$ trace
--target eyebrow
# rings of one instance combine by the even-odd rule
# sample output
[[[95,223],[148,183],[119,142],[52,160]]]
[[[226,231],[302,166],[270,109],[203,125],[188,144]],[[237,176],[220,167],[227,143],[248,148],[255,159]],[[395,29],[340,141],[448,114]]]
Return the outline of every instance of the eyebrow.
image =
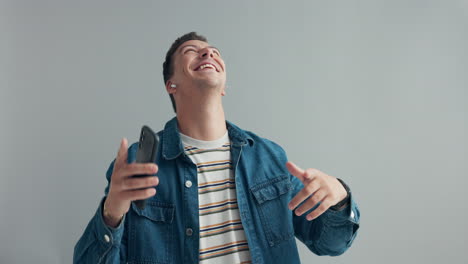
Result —
[[[195,45],[189,44],[188,45],[182,46],[180,49],[180,53],[182,53],[182,51],[184,48],[189,47],[199,48],[200,47]],[[213,46],[208,46],[208,48],[216,49],[218,52],[219,53],[220,53],[219,49]]]

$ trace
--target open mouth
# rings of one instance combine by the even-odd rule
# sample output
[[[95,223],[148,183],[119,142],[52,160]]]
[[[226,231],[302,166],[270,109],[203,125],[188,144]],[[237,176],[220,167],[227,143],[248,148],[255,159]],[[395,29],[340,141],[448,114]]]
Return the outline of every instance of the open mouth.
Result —
[[[197,67],[194,71],[203,71],[214,70],[218,72],[218,70],[214,64],[208,63],[203,63]]]

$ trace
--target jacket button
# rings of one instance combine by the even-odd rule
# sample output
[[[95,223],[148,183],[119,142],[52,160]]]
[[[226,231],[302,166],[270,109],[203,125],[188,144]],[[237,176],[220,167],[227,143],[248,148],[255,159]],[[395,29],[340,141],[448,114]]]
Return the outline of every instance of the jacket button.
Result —
[[[351,209],[351,218],[354,219],[354,213]]]
[[[104,236],[104,240],[108,243],[110,242],[110,238],[109,237],[106,233]]]
[[[185,185],[188,189],[189,188],[192,186],[192,182],[189,180],[188,179],[185,183]]]
[[[188,236],[192,236],[193,232],[194,231],[190,228],[187,228],[186,231],[186,235]]]

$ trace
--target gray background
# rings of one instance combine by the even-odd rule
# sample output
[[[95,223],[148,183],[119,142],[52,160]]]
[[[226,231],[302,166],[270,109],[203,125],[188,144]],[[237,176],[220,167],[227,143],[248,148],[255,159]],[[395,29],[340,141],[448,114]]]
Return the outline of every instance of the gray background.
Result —
[[[207,36],[211,43],[219,47],[227,64],[228,89],[223,101],[227,119],[246,129],[277,142],[285,149],[290,160],[304,168],[313,167],[345,180],[351,187],[362,213],[361,228],[353,245],[344,255],[337,257],[317,257],[299,243],[301,259],[306,263],[467,263],[467,163],[468,1],[222,1],[195,1],[2,1],[0,7],[0,132],[1,176],[0,193],[0,263],[71,263],[73,248],[96,209],[106,186],[105,173],[117,151],[121,137],[127,137],[131,143],[137,141],[141,124],[147,124],[159,131],[174,114],[162,80],[162,61],[171,43],[181,34],[194,30]]]

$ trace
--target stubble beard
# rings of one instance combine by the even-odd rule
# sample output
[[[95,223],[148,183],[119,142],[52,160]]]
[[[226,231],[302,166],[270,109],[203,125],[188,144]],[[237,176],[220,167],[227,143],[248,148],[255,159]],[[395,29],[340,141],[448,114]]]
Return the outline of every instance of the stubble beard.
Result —
[[[222,86],[222,81],[218,79],[215,80],[211,79],[199,79],[201,80],[196,80],[194,81],[195,87],[201,91],[201,92],[205,92],[210,93],[214,91],[218,91],[221,92]]]

